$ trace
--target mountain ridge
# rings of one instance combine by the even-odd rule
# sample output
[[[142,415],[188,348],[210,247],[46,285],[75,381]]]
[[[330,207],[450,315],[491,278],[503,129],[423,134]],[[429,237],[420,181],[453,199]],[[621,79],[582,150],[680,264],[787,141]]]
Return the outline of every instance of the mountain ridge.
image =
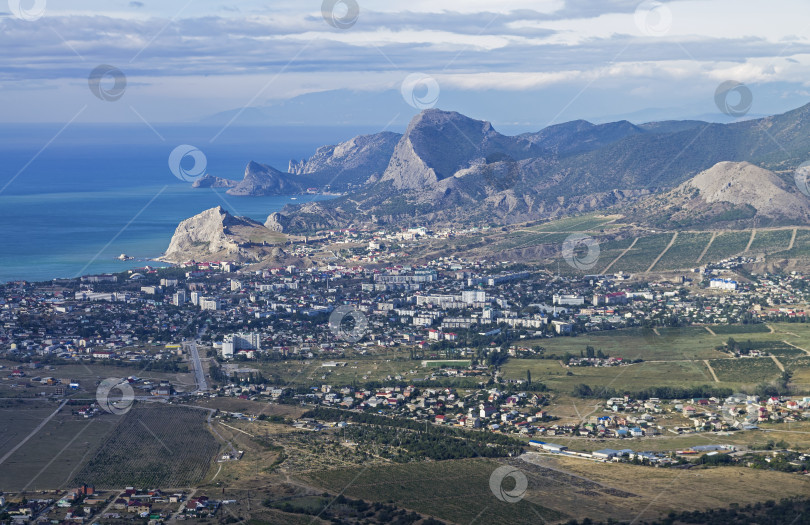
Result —
[[[427,109],[414,118],[399,143],[381,180],[342,198],[306,205],[288,206],[280,213],[288,231],[305,231],[309,225],[336,227],[351,224],[383,225],[390,224],[507,224],[612,208],[617,210],[653,193],[667,191],[722,161],[751,162],[766,168],[783,169],[797,166],[810,152],[810,104],[780,115],[728,124],[717,124],[695,121],[670,121],[637,126],[626,122],[595,125],[583,120],[552,126],[538,132],[509,137],[496,132],[488,122],[474,120],[454,112]]]

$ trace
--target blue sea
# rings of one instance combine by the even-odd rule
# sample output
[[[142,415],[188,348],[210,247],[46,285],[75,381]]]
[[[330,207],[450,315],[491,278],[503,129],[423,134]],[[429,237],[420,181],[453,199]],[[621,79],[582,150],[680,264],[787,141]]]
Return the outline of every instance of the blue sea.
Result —
[[[102,125],[74,124],[63,129],[63,125],[0,125],[0,190],[0,225],[0,282],[16,280],[38,281],[115,271],[144,266],[164,252],[179,221],[212,207],[222,206],[234,215],[245,216],[263,222],[271,212],[280,210],[286,204],[326,198],[322,196],[231,197],[222,189],[193,189],[190,184],[177,179],[169,169],[168,156],[174,148],[183,144],[195,145],[207,159],[207,172],[215,176],[241,180],[246,164],[252,160],[286,171],[290,159],[309,158],[319,146],[338,143],[359,134],[376,132],[372,129],[329,127],[231,127],[218,136],[220,127],[190,126]],[[122,252],[136,259],[124,262],[115,259]]]

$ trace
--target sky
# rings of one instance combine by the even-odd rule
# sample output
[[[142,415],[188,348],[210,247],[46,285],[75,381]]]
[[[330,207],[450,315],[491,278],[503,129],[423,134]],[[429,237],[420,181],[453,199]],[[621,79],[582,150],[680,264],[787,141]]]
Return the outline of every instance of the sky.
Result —
[[[674,118],[725,121],[783,112],[810,102],[810,4],[805,0],[676,0],[671,1],[603,0],[289,0],[224,2],[219,0],[0,0],[0,123],[182,123],[296,125],[363,125],[400,129],[419,111],[430,107],[459,111],[509,129],[540,129],[551,124],[582,118],[595,122],[626,119],[636,122]],[[717,100],[718,87],[731,81],[736,87]]]

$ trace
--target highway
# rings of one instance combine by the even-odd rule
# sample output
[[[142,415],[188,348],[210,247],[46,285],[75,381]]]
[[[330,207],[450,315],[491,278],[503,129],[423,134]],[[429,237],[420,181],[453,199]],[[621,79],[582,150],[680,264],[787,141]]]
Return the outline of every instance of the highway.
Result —
[[[197,391],[207,391],[208,387],[206,381],[204,372],[197,347],[196,342],[191,341],[182,343],[187,347],[189,352],[190,360],[194,369],[195,379],[197,386]]]

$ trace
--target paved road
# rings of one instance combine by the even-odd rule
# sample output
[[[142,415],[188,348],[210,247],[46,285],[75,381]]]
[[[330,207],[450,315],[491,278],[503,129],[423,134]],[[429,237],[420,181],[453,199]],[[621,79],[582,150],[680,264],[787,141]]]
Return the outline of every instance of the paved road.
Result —
[[[189,353],[194,370],[197,387],[197,391],[207,391],[208,387],[205,378],[204,370],[201,362],[196,343],[192,341],[183,344],[189,349]]]

